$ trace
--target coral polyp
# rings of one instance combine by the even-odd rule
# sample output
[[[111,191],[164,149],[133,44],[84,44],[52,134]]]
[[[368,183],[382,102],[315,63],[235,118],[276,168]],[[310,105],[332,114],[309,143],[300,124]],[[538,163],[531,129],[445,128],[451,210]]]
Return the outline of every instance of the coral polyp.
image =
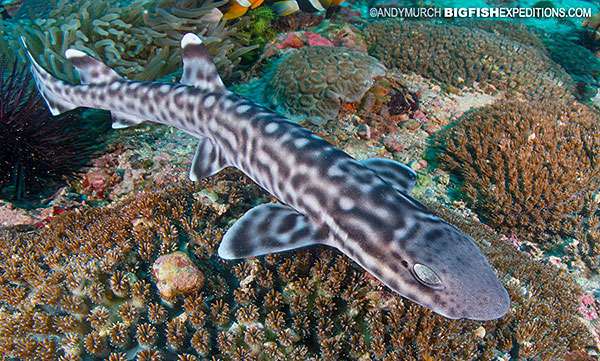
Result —
[[[340,253],[323,247],[244,260],[228,266],[216,255],[214,246],[231,220],[240,217],[256,199],[269,200],[257,187],[237,172],[226,171],[200,185],[178,184],[162,189],[148,189],[110,207],[62,214],[49,228],[27,233],[5,230],[0,233],[0,300],[4,306],[0,311],[0,351],[4,356],[22,359],[85,359],[89,357],[119,359],[126,355],[141,360],[176,359],[262,360],[421,359],[443,354],[450,359],[470,360],[491,359],[495,353],[512,354],[524,360],[560,359],[570,351],[583,350],[592,342],[584,326],[575,316],[576,302],[572,296],[582,292],[567,275],[533,261],[514,250],[496,234],[484,230],[481,224],[463,220],[461,216],[444,211],[442,215],[476,239],[498,271],[512,297],[513,307],[503,319],[484,323],[446,319],[393,293]],[[178,229],[178,244],[206,277],[204,284],[191,293],[177,295],[167,302],[162,300],[151,270],[162,244],[169,241],[159,235],[168,225]],[[147,257],[147,243],[154,244],[154,251]]]
[[[465,197],[488,223],[508,234],[514,233],[541,243],[549,240],[551,234],[568,234],[573,232],[578,214],[583,210],[586,197],[590,196],[597,190],[600,183],[600,127],[598,114],[587,107],[576,103],[562,105],[548,101],[531,103],[516,101],[508,101],[481,108],[467,114],[450,127],[443,137],[444,141],[442,159],[448,169],[460,177]]]
[[[106,130],[106,123],[101,122],[101,117],[96,117],[97,124],[93,127],[86,127],[86,122],[82,118],[80,110],[56,117],[52,116],[45,106],[43,100],[35,89],[28,69],[15,62],[11,66],[0,60],[0,128],[0,142],[2,149],[0,156],[0,197],[14,202],[35,201],[56,191],[61,184],[81,169],[102,146],[102,139],[97,132]]]
[[[565,71],[550,60],[542,50],[516,41],[505,35],[507,28],[501,33],[495,33],[471,27],[416,21],[404,21],[390,20],[369,24],[364,30],[369,47],[369,53],[381,61],[389,68],[394,68],[404,72],[411,72],[440,81],[447,86],[456,88],[471,87],[477,84],[488,92],[507,91],[519,94],[531,99],[572,99],[573,82]]]

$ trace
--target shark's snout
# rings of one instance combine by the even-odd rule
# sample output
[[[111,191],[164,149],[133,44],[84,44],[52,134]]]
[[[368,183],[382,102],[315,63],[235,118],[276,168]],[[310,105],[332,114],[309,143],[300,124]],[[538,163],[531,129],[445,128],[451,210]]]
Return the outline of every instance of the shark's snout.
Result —
[[[437,313],[452,319],[467,319],[483,321],[497,319],[505,315],[510,307],[510,299],[508,293],[499,280],[494,270],[473,240],[459,230],[439,220],[439,222],[424,225],[425,230],[422,235],[416,235],[408,247],[412,255],[409,262],[412,266],[411,275],[419,284],[419,292],[408,292],[409,297],[419,303],[431,308]]]
[[[510,298],[507,291],[500,282],[492,268],[483,256],[478,256],[468,263],[463,272],[456,272],[451,274],[452,278],[447,280],[447,288],[442,292],[446,292],[442,297],[448,300],[440,313],[446,315],[446,317],[457,319],[467,319],[483,321],[491,320],[500,318],[506,314],[510,307]]]
[[[488,285],[484,288],[474,289],[471,294],[467,294],[463,297],[459,298],[453,308],[445,311],[450,313],[446,317],[457,319],[468,319],[480,321],[485,321],[497,319],[502,317],[510,310],[510,298],[505,288],[499,282],[495,285]]]

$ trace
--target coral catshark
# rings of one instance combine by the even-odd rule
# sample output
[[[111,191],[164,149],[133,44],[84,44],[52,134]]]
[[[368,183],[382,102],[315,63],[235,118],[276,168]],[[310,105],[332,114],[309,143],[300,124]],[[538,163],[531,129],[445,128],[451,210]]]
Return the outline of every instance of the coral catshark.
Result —
[[[234,259],[284,251],[320,243],[337,248],[397,293],[446,317],[487,320],[499,318],[507,312],[510,302],[508,295],[487,261],[471,238],[433,214],[409,195],[416,179],[415,173],[408,167],[392,160],[375,158],[359,161],[302,127],[226,89],[201,39],[191,33],[182,38],[183,72],[180,84],[125,80],[106,65],[81,51],[69,48],[65,54],[79,72],[82,85],[73,85],[55,78],[38,64],[28,52],[34,77],[39,91],[54,115],[79,107],[100,108],[111,112],[115,129],[150,121],[176,127],[199,139],[189,176],[194,181],[210,176],[229,166],[236,167],[279,200],[281,204],[262,204],[248,211],[225,234],[218,251],[221,258]]]

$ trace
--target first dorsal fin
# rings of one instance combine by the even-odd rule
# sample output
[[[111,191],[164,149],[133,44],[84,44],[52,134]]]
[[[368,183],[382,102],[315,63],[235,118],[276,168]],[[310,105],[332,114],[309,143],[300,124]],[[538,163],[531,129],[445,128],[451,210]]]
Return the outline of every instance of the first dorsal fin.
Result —
[[[183,74],[180,83],[196,87],[209,92],[220,92],[226,89],[210,56],[206,47],[202,44],[202,40],[196,35],[188,32],[182,39],[181,42],[183,57]]]
[[[399,191],[404,193],[408,193],[415,187],[417,176],[414,170],[408,166],[393,160],[382,158],[372,158],[360,161],[362,165],[374,171],[380,177]]]
[[[79,50],[73,49],[68,49],[65,53],[66,58],[70,60],[79,73],[82,84],[104,84],[111,83],[122,78],[115,71],[100,61]]]

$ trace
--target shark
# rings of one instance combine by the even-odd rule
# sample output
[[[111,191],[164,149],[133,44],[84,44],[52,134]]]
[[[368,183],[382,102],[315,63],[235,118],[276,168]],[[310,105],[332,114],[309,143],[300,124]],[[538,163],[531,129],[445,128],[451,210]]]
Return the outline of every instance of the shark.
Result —
[[[380,158],[357,160],[300,125],[227,89],[218,74],[217,69],[200,37],[188,32],[181,39],[183,72],[179,83],[146,82],[127,80],[99,60],[80,50],[69,48],[64,54],[80,74],[80,84],[67,83],[55,77],[38,64],[21,39],[30,60],[33,79],[53,116],[80,107],[104,109],[111,113],[114,129],[129,127],[145,122],[154,122],[178,128],[199,139],[189,174],[191,181],[197,181],[209,177],[227,167],[236,167],[280,202],[260,204],[249,210],[227,230],[218,249],[218,255],[224,259],[238,259],[292,250],[313,245],[323,245],[336,248],[396,293],[447,318],[454,319],[490,320],[502,317],[510,309],[510,299],[495,272],[472,238],[434,214],[410,195],[418,177],[410,167],[390,159]]]

